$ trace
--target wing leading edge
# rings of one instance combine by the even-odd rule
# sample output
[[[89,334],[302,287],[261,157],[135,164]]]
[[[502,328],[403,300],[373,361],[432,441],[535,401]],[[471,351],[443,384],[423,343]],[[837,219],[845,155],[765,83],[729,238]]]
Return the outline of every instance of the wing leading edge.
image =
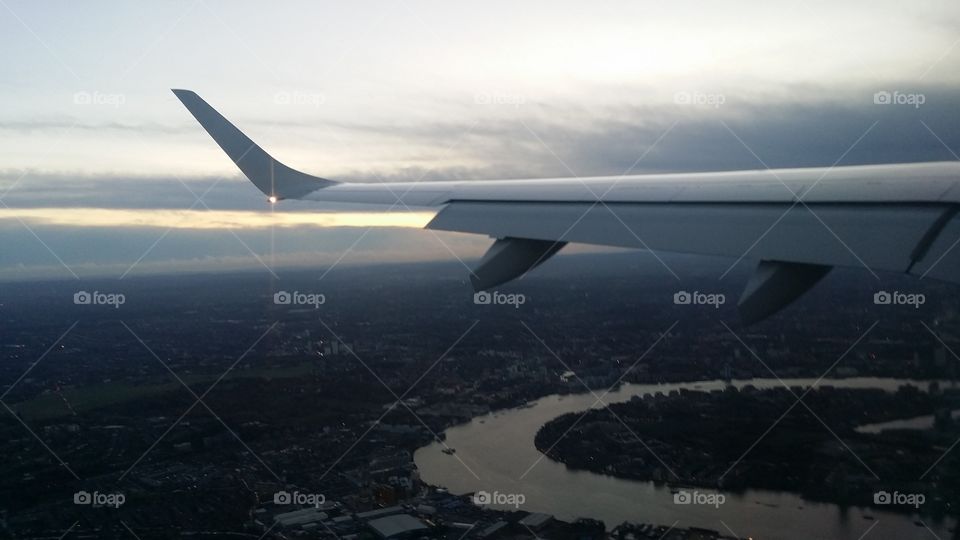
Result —
[[[752,259],[760,262],[738,305],[746,323],[761,319],[789,304],[835,266],[864,267],[872,271],[890,271],[960,283],[960,249],[953,249],[960,239],[960,163],[952,162],[581,178],[426,182],[336,182],[302,173],[276,161],[192,91],[174,90],[175,94],[240,169],[264,193],[272,198],[442,208],[427,228],[489,235],[497,240],[470,276],[477,291],[511,280],[542,263],[569,242]]]

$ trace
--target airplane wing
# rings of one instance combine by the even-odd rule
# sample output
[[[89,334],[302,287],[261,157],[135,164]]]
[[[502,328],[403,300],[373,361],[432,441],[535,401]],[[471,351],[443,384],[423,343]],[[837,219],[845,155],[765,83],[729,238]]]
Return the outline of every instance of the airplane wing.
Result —
[[[287,199],[376,204],[397,208],[441,207],[426,228],[487,235],[496,239],[470,276],[476,291],[488,289],[517,277],[540,264],[570,242],[752,259],[759,262],[737,305],[745,323],[755,322],[781,309],[814,285],[834,266],[896,272],[960,283],[960,218],[960,162],[949,162],[600,177],[543,179],[418,182],[337,182],[301,173],[273,159],[195,93],[187,90],[172,91],[248,178],[273,201]]]

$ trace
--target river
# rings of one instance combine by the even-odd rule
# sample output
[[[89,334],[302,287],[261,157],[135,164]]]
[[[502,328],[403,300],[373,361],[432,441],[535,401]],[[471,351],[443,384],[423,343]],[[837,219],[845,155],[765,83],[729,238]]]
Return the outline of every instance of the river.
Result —
[[[443,444],[434,443],[419,449],[414,455],[422,480],[432,485],[442,486],[457,494],[482,491],[524,495],[523,511],[548,513],[564,520],[589,517],[603,520],[609,528],[625,521],[652,523],[682,527],[704,527],[740,537],[789,540],[842,539],[858,540],[869,530],[866,540],[922,538],[953,538],[949,530],[957,525],[952,519],[939,522],[924,519],[930,531],[915,522],[919,517],[867,508],[841,508],[836,505],[807,501],[792,493],[757,490],[725,494],[727,500],[718,507],[703,505],[677,505],[669,488],[649,482],[621,479],[586,471],[574,471],[543,456],[534,446],[534,435],[543,424],[563,414],[586,410],[597,400],[591,393],[568,395],[549,395],[525,406],[480,416],[465,424],[446,429],[446,444],[457,451],[452,455],[443,454]],[[702,390],[722,389],[728,384],[722,380],[705,382],[650,385],[627,384],[603,397],[606,403],[623,402],[632,397],[684,388]],[[847,388],[879,388],[894,392],[902,384],[912,384],[926,390],[928,382],[873,378],[822,380],[819,385]],[[735,386],[753,385],[758,388],[773,388],[782,384],[774,378],[732,381]],[[815,379],[784,379],[785,384],[805,387],[815,383]],[[940,382],[942,388],[957,388],[956,383]]]

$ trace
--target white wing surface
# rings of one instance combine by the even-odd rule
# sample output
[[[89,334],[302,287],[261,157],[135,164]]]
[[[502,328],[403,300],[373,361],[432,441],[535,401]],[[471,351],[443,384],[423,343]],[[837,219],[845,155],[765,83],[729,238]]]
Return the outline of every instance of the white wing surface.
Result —
[[[570,242],[753,259],[759,263],[738,304],[745,322],[757,321],[775,312],[809,289],[834,266],[864,267],[873,271],[892,271],[960,283],[960,217],[960,163],[950,162],[601,177],[423,182],[337,182],[301,173],[276,161],[192,91],[174,89],[174,93],[241,170],[263,192],[270,198],[375,204],[398,207],[442,207],[427,228],[489,235],[497,240],[470,276],[476,290],[491,288],[530,271]]]

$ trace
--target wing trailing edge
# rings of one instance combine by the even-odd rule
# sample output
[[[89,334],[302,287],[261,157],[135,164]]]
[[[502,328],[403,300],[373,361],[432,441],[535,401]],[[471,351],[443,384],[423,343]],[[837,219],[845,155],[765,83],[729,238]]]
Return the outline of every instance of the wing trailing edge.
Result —
[[[172,90],[176,96],[250,181],[272,200],[302,199],[326,202],[376,204],[394,207],[442,207],[426,228],[487,235],[497,239],[475,269],[470,279],[478,292],[511,280],[538,266],[569,242],[761,260],[745,289],[738,308],[747,324],[771,316],[810,289],[834,266],[898,272],[960,284],[960,226],[960,163],[950,162],[603,177],[425,182],[337,182],[296,171],[273,158],[191,90]]]

